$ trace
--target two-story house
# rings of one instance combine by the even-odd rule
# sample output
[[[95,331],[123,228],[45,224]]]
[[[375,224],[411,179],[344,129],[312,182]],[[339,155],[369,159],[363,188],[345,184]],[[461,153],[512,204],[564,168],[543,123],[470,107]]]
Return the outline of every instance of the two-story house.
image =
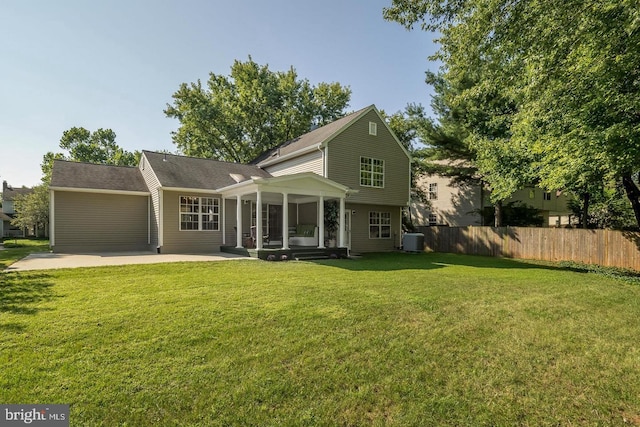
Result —
[[[490,199],[490,192],[477,184],[456,182],[451,178],[434,174],[421,177],[418,182],[426,197],[428,204],[413,200],[411,204],[411,218],[414,225],[421,226],[452,226],[493,225],[483,223],[483,212],[487,209],[492,209],[493,205]],[[518,202],[538,210],[543,219],[544,226],[565,226],[570,224],[573,213],[568,205],[570,198],[564,193],[555,191],[551,192],[535,187],[527,187],[517,191],[503,203]]]
[[[0,237],[23,237],[28,234],[28,230],[13,226],[11,222],[16,213],[15,208],[15,200],[18,196],[30,194],[33,190],[25,187],[19,188],[15,188],[8,184],[7,181],[3,181],[2,190],[2,206],[0,209]]]
[[[61,161],[54,161],[51,184],[51,214],[50,239],[53,250],[57,252],[156,250],[163,253],[215,252],[225,248],[288,249],[301,246],[322,249],[330,245],[359,252],[394,250],[400,246],[402,213],[409,203],[410,187],[410,156],[389,128],[376,108],[372,105],[278,146],[260,156],[248,165],[147,151],[143,151],[138,167],[121,167]],[[330,203],[337,212],[336,236],[331,236],[323,220]]]

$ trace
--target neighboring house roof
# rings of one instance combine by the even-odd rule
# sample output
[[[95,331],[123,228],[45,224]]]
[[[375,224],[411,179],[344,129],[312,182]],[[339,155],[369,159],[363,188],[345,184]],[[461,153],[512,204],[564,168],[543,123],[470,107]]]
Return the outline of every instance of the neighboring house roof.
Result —
[[[187,188],[209,190],[215,190],[248,180],[252,177],[268,178],[272,175],[254,165],[249,165],[219,161],[210,159],[180,156],[170,154],[147,151],[142,151],[162,187],[177,188]]]
[[[0,221],[11,221],[12,219],[11,217],[0,210]]]
[[[265,164],[274,157],[282,157],[307,149],[318,146],[334,137],[363,115],[375,108],[374,104],[367,107],[347,115],[333,122],[318,128],[291,140],[285,142],[262,154],[251,162],[252,164],[261,165]]]
[[[117,191],[138,192],[149,192],[140,171],[137,167],[106,165],[76,162],[60,160],[55,160],[53,167],[50,188],[70,188]]]
[[[7,201],[13,201],[17,196],[30,194],[33,190],[30,188],[23,187],[21,188],[15,188],[7,184],[4,180],[3,183],[2,200]]]

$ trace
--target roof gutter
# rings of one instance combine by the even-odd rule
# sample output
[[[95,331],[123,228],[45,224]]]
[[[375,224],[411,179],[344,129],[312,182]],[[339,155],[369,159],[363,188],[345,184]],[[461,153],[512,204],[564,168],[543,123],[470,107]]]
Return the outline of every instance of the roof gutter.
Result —
[[[51,190],[58,191],[63,191],[85,193],[92,193],[109,194],[130,195],[149,196],[151,193],[147,191],[123,190],[99,189],[85,188],[63,187],[52,186],[48,188]]]

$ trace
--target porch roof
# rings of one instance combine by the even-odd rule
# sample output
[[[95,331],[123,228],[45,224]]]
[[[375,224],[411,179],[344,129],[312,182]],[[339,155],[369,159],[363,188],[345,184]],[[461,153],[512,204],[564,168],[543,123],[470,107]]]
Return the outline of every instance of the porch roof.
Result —
[[[357,193],[357,190],[353,190],[348,187],[334,181],[311,172],[300,173],[269,178],[261,177],[251,177],[251,179],[232,185],[226,187],[219,190],[224,198],[229,198],[240,195],[241,196],[252,194],[258,191],[265,192],[280,193],[284,193],[292,195],[311,196],[321,196],[331,198],[341,198],[351,194]]]

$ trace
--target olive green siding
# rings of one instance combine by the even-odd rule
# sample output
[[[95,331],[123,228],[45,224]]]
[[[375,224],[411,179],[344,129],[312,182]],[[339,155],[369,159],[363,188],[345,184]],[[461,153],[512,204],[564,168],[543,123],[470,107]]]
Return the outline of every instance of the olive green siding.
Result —
[[[352,211],[350,236],[351,238],[351,250],[354,252],[376,252],[391,251],[396,249],[400,246],[401,230],[401,208],[396,206],[375,205],[361,204],[352,204],[348,203],[345,208]],[[369,238],[369,211],[380,212],[389,212],[391,215],[391,237],[382,239],[373,239]]]
[[[55,220],[53,252],[141,251],[150,249],[148,242],[148,228],[149,196],[77,192],[54,191],[54,216]]]
[[[179,219],[180,204],[179,200],[180,196],[210,197],[219,199],[221,204],[221,199],[219,195],[206,194],[202,193],[181,191],[177,192],[164,190],[162,198],[163,210],[162,214],[163,220],[163,244],[159,251],[162,253],[201,253],[218,252],[222,243],[222,217],[220,217],[220,230],[216,231],[199,231],[193,230],[181,231]]]
[[[274,176],[281,176],[291,174],[306,172],[313,172],[322,176],[324,172],[323,167],[323,161],[322,154],[318,149],[312,152],[298,157],[293,158],[271,166],[265,167],[268,172]]]
[[[159,212],[159,194],[158,189],[160,185],[143,153],[139,167],[144,180],[150,192],[151,202],[151,245],[154,249],[158,247]]]
[[[236,209],[237,201],[234,199],[225,199],[225,219],[224,217],[225,224],[226,246],[236,246]]]
[[[318,215],[317,210],[317,203],[313,202],[313,203],[298,204],[298,224],[313,224],[318,225],[317,222]]]
[[[356,121],[349,127],[329,142],[326,154],[328,173],[327,178],[359,191],[348,198],[350,203],[366,203],[402,206],[407,206],[409,199],[410,175],[410,160],[406,153],[386,127],[377,114],[372,110]],[[360,185],[360,157],[368,157],[384,161],[384,188],[365,187]],[[375,122],[377,126],[377,136],[369,135],[369,122]]]

